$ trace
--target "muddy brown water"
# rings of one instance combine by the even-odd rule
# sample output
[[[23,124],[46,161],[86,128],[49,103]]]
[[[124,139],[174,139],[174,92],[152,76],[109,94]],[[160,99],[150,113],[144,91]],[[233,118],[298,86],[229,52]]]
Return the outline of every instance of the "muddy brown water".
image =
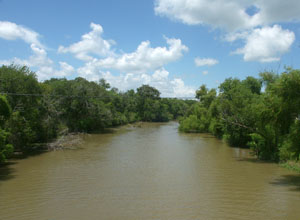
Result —
[[[249,150],[228,147],[225,143],[207,134],[182,134],[177,131],[178,124],[174,122],[164,124],[144,123],[139,127],[125,127],[111,134],[85,135],[83,144],[77,150],[66,150],[54,151],[18,161],[0,169],[0,219],[7,220],[68,220],[129,219],[168,219],[172,220],[181,219],[237,219],[241,220],[252,219],[294,219],[300,219],[300,174],[281,168],[276,164],[256,162],[249,155]]]

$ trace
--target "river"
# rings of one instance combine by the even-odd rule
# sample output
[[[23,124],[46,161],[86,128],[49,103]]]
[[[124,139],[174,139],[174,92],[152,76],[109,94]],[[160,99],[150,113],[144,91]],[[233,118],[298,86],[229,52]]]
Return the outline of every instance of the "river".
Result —
[[[84,135],[84,141],[76,150],[60,150],[42,154],[14,162],[0,170],[0,219],[7,220],[81,220],[118,219],[122,220],[147,219],[168,219],[172,220],[183,219],[226,219],[230,220],[267,219],[277,220],[300,219],[300,175],[271,163],[258,162],[251,158],[248,150],[228,147],[225,143],[207,134],[182,134],[177,131],[178,124],[174,122],[168,123],[142,123],[139,127],[129,126],[123,127],[112,133],[102,134]]]

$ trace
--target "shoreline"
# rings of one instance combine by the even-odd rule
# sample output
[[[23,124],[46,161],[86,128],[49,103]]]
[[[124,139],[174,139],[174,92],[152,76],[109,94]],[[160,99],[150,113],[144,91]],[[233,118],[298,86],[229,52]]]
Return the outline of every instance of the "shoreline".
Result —
[[[66,130],[62,131],[60,136],[53,140],[43,145],[45,146],[40,148],[36,151],[25,154],[18,152],[14,152],[14,156],[2,164],[0,166],[16,159],[22,159],[38,154],[54,151],[61,150],[75,150],[80,148],[84,141],[84,136],[89,135],[91,133],[81,132],[70,132],[70,133]],[[141,128],[144,122],[140,121],[135,122],[122,125],[105,129],[105,131],[93,133],[91,134],[99,134],[112,133],[117,132],[123,129],[130,130],[136,128]],[[284,162],[272,162],[281,167],[293,171],[300,174],[300,162],[291,160]],[[188,134],[191,133],[196,134],[200,132],[182,132]],[[256,157],[255,159],[259,161]],[[181,132],[179,129],[178,132]]]
[[[69,149],[67,150],[73,149],[77,149],[79,145],[83,143],[83,135],[87,134],[88,133],[84,133],[78,132],[80,133],[70,132],[72,133],[67,133],[60,136],[51,142],[47,143],[46,144],[45,149],[46,153],[48,151],[64,150]]]

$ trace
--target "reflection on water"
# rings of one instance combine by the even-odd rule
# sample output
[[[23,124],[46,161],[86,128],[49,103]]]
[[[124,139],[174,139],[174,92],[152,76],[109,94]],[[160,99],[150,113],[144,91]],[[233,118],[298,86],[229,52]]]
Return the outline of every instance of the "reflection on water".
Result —
[[[17,162],[0,169],[0,201],[1,219],[9,220],[72,219],[131,219],[263,219],[297,219],[300,215],[300,176],[285,169],[279,167],[275,164],[254,162],[246,149],[231,148],[221,141],[207,134],[182,134],[177,132],[178,123],[173,122],[165,124],[144,123],[141,127],[124,128],[115,133],[95,135],[86,135],[84,144],[80,149],[51,152]]]

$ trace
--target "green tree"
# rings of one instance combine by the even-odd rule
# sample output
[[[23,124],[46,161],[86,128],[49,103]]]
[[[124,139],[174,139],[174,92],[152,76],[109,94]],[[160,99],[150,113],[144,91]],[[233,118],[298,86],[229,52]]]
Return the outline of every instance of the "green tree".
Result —
[[[27,67],[21,67],[12,65],[10,66],[2,66],[0,69],[0,78],[2,82],[0,85],[0,91],[7,94],[7,100],[12,109],[12,116],[9,121],[7,130],[11,133],[9,139],[13,141],[13,145],[16,150],[25,149],[29,149],[35,143],[44,143],[47,139],[47,134],[45,126],[43,122],[47,114],[43,109],[42,99],[43,95],[43,90],[39,82],[37,81],[35,73],[31,72]],[[30,135],[27,137],[20,137],[21,132],[24,135]],[[23,127],[27,132],[22,131]],[[20,140],[26,141],[24,143]]]
[[[158,105],[159,105],[157,101],[160,100],[160,92],[156,89],[155,88],[148,85],[142,85],[141,87],[137,88],[137,108],[139,115],[140,119],[144,121],[156,121],[156,114],[159,109],[160,109]]]
[[[4,162],[13,152],[13,147],[12,145],[8,143],[8,138],[10,134],[10,133],[5,130],[5,125],[11,114],[11,109],[5,97],[1,95],[0,96],[0,163]]]

